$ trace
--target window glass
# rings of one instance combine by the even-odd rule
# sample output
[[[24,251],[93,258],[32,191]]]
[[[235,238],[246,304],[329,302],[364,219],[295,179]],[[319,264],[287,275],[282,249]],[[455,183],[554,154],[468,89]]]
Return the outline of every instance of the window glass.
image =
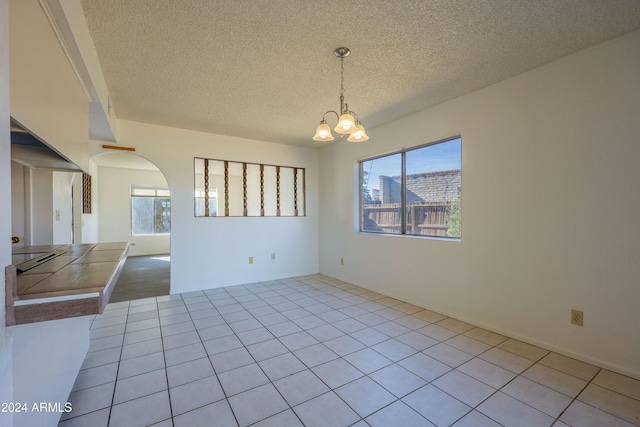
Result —
[[[361,163],[360,171],[362,186],[362,231],[398,234],[402,234],[402,199],[401,183],[402,169],[402,155],[398,154],[372,159]]]
[[[153,203],[154,199],[150,197],[131,197],[132,209],[132,235],[146,235],[153,234]]]
[[[154,234],[166,234],[170,233],[170,199],[166,198],[154,198],[154,218],[153,216],[154,224]]]
[[[165,189],[144,188],[134,187],[131,190],[131,225],[132,235],[143,235],[166,234],[170,234],[170,197],[157,197],[158,194],[169,195],[169,190]]]
[[[141,188],[135,187],[133,188],[132,189],[132,196],[143,196],[152,197],[156,195],[156,189],[152,188]]]
[[[451,222],[451,216],[456,203],[458,211],[461,192],[460,149],[460,139],[457,139],[412,150],[406,152],[405,198],[406,202],[406,234],[437,237],[460,237],[460,229],[453,230]]]
[[[361,206],[360,231],[421,236],[461,238],[461,137],[445,141],[402,151],[402,152],[366,160],[360,162],[360,182],[362,187]]]

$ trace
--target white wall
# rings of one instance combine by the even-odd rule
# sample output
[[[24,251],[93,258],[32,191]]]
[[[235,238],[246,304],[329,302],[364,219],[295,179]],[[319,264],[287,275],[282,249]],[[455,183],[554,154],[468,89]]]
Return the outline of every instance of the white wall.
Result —
[[[98,189],[99,185],[98,166],[91,159],[89,162],[89,173],[91,176],[91,191],[92,195],[91,200],[91,213],[89,214],[82,213],[80,218],[81,222],[81,239],[75,243],[99,243],[99,200]],[[80,175],[80,187],[82,177]],[[77,200],[80,203],[81,198]]]
[[[49,170],[40,170],[28,169],[25,183],[27,187],[27,200],[26,209],[28,220],[28,229],[27,233],[30,237],[29,245],[49,245],[53,243],[53,173]]]
[[[37,0],[10,1],[10,15],[11,59],[10,63],[11,111],[12,117],[33,135],[44,141],[65,157],[85,170],[88,168],[88,150],[87,146],[88,124],[88,95],[62,47],[43,8],[46,2],[41,3]]]
[[[92,316],[72,318],[21,325],[11,327],[13,338],[13,373],[14,379],[13,402],[27,403],[29,411],[14,415],[14,427],[45,427],[57,425],[62,413],[58,410],[47,412],[31,411],[32,404],[42,402],[56,404],[63,410],[76,378],[89,348],[89,330]]]
[[[11,161],[11,216],[12,236],[20,237],[20,242],[13,246],[24,246],[27,239],[25,218],[26,220],[25,201],[25,167],[19,163]]]
[[[199,289],[269,280],[318,272],[318,226],[317,213],[318,187],[317,150],[236,138],[126,121],[118,121],[118,143],[136,149],[136,153],[152,161],[166,176],[172,194],[171,277],[171,292],[176,293]],[[306,200],[308,215],[304,217],[273,217],[269,218],[249,217],[194,218],[194,157],[201,157],[306,168]],[[250,265],[247,259],[254,256],[254,263]],[[271,261],[271,253],[276,253],[276,259]]]
[[[67,172],[58,172],[54,171],[52,175],[53,207],[53,244],[72,244],[73,213],[72,206],[72,185],[73,173]]]
[[[9,63],[8,0],[0,0],[0,265],[4,274],[4,267],[12,263],[11,256],[11,167],[10,126],[9,122],[10,112],[9,85]],[[9,329],[5,327],[5,292],[0,292],[0,402],[13,402],[13,358],[12,354],[13,346]],[[0,425],[12,425],[12,413],[0,413]]]
[[[371,139],[365,144],[336,143],[320,150],[320,272],[504,333],[640,378],[640,309],[640,266],[637,259],[640,252],[640,196],[638,192],[640,153],[640,32],[634,32],[465,96],[369,131]],[[354,168],[359,159],[452,136],[462,134],[462,242],[458,242],[354,233]],[[584,310],[584,327],[573,326],[569,321],[570,308]]]
[[[133,236],[131,232],[131,186],[138,186],[167,188],[168,184],[163,174],[157,171],[125,169],[120,168],[98,167],[99,182],[97,196],[99,200],[99,242],[106,242],[129,241],[132,245],[129,251],[129,256],[159,254],[168,254],[170,250],[170,235],[144,236]]]

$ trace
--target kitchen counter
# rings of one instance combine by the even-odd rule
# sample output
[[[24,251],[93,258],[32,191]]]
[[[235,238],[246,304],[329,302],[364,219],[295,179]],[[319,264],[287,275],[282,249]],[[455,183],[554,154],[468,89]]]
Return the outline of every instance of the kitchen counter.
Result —
[[[46,245],[17,247],[13,249],[14,265],[6,267],[6,322],[7,326],[103,313],[127,256],[129,246],[127,242],[69,245]],[[37,261],[43,257],[45,260],[24,271],[20,271],[29,260]],[[46,259],[47,254],[53,254],[50,258]]]

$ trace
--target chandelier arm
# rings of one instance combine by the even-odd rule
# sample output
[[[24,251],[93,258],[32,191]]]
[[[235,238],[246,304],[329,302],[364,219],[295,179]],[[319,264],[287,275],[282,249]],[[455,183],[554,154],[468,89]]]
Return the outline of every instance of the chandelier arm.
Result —
[[[330,113],[331,113],[335,114],[338,120],[339,120],[340,115],[335,111],[334,110],[330,110],[326,112],[325,112],[323,116],[323,120],[326,120],[326,115]]]

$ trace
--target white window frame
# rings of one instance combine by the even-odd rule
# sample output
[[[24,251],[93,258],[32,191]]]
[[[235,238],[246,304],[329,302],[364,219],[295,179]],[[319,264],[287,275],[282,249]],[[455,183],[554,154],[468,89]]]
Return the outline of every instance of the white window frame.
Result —
[[[162,188],[139,186],[131,186],[131,193],[130,197],[131,203],[131,212],[130,216],[131,226],[131,236],[165,236],[171,234],[171,221],[169,217],[169,232],[156,232],[154,223],[153,232],[151,233],[134,233],[134,216],[133,198],[153,198],[155,204],[155,199],[168,199],[170,204],[171,202],[170,192],[168,188]]]

